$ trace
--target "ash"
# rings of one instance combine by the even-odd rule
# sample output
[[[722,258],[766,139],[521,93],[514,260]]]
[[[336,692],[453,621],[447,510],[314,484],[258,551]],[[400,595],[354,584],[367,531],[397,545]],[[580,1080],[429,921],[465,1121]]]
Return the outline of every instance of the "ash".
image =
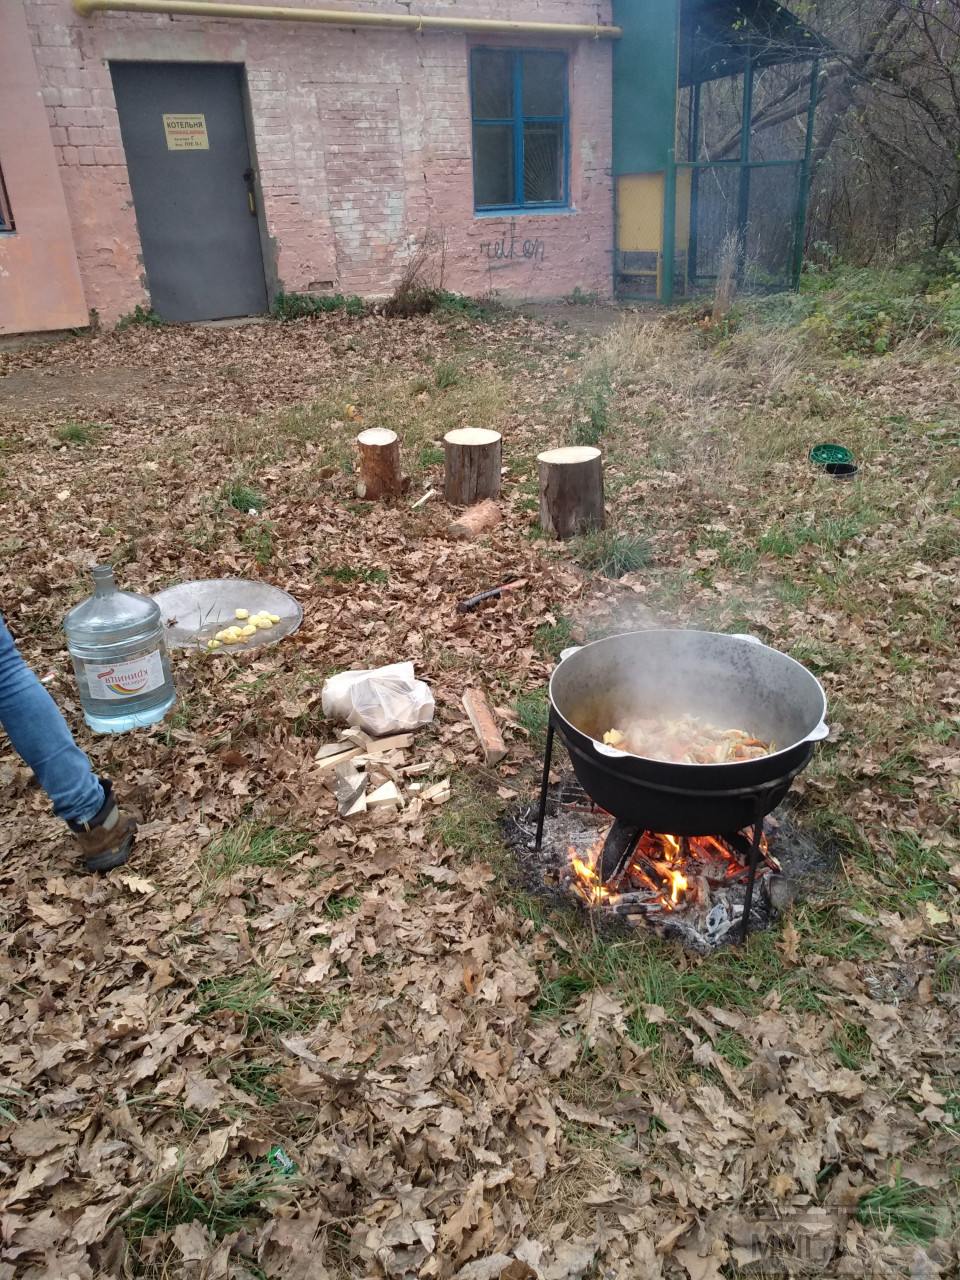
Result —
[[[662,937],[674,939],[691,952],[702,956],[739,940],[745,896],[745,874],[719,880],[706,874],[697,875],[697,863],[691,863],[693,891],[673,910],[657,902],[650,893],[631,892],[630,886],[620,886],[609,901],[587,902],[575,886],[570,863],[570,850],[584,860],[611,827],[611,816],[595,807],[571,774],[550,789],[541,852],[535,852],[537,803],[522,805],[504,820],[505,837],[516,854],[523,886],[556,902],[576,902],[594,918],[613,927],[647,928]],[[768,849],[758,868],[749,931],[769,928],[804,889],[806,883],[833,866],[834,859],[798,828],[783,808],[764,820]]]

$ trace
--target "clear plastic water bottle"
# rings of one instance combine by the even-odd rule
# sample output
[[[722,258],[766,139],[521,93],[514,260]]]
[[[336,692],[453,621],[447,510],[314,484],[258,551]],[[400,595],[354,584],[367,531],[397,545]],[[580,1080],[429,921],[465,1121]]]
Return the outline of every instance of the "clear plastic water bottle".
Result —
[[[92,570],[95,586],[94,594],[68,612],[63,625],[79,688],[86,723],[97,733],[118,733],[155,724],[175,705],[176,697],[164,641],[160,607],[150,598],[117,589],[112,566],[98,566]]]

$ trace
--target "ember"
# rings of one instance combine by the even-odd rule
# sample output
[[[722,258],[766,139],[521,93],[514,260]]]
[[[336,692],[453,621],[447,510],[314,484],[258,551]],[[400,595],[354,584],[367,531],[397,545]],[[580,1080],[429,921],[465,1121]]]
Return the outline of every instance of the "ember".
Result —
[[[734,910],[713,910],[719,905],[728,908],[726,888],[743,880],[748,874],[749,837],[741,836],[725,839],[709,836],[691,838],[643,832],[628,849],[615,875],[603,884],[599,868],[605,844],[617,834],[603,831],[583,855],[570,847],[568,882],[570,889],[588,905],[619,915],[644,917],[648,922],[651,917],[693,911],[699,923],[732,924],[737,915]],[[780,869],[769,851],[766,833],[760,837],[761,858],[758,877]]]

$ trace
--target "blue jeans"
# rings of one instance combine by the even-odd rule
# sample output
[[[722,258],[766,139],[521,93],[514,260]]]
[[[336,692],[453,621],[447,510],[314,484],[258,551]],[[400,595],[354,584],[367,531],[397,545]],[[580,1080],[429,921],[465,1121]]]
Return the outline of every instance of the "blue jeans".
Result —
[[[76,744],[65,720],[51,697],[20,655],[8,630],[0,616],[0,721],[16,751],[33,771],[38,781],[51,800],[55,814],[66,821],[88,822],[100,811],[105,799],[103,788],[87,756]]]

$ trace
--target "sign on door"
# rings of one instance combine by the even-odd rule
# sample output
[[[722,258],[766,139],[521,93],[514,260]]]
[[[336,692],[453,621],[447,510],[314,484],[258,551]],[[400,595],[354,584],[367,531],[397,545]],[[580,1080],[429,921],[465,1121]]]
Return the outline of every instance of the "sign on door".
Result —
[[[204,113],[188,115],[170,114],[164,113],[162,117],[167,146],[168,150],[182,150],[209,149],[209,144]]]

